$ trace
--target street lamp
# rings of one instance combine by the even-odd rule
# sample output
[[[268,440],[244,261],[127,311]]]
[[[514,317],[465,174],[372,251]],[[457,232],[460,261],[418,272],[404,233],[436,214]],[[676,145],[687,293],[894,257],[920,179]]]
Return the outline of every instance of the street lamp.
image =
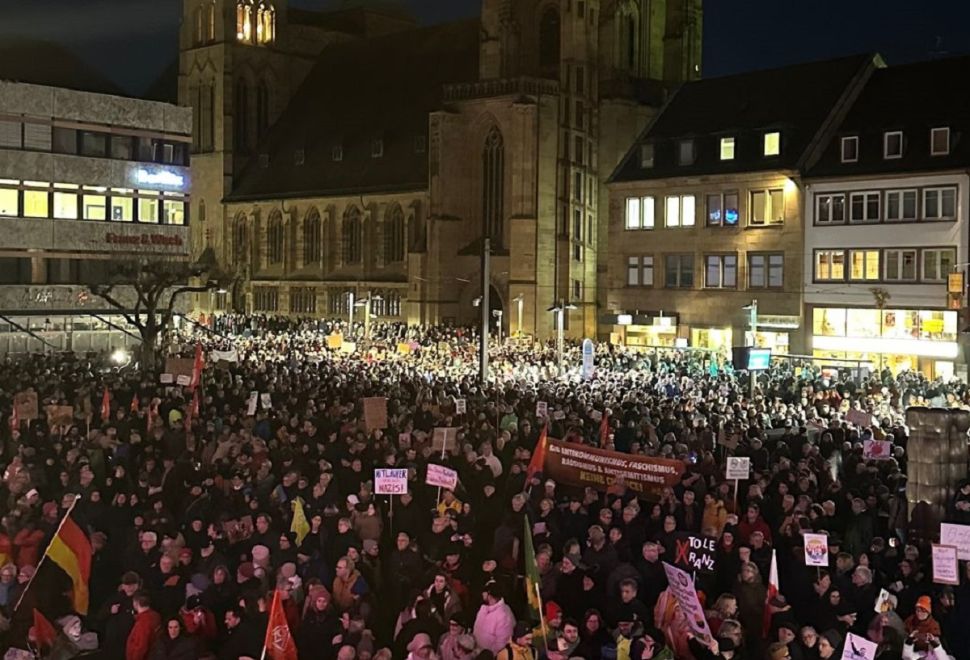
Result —
[[[520,294],[514,298],[513,302],[517,303],[517,336],[521,338],[522,334],[523,309],[524,305],[524,294]]]
[[[573,310],[578,308],[573,304],[560,300],[559,303],[555,304],[546,310],[556,314],[557,338],[558,366],[558,370],[560,377],[563,375],[564,347],[564,318],[567,310]]]
[[[501,344],[502,340],[502,322],[503,310],[495,309],[497,310],[492,310],[492,314],[496,319],[496,323],[499,343]]]

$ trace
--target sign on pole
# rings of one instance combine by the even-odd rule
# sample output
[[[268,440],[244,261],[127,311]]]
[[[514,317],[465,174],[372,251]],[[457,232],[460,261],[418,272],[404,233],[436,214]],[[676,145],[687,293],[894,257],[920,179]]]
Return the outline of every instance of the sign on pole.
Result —
[[[750,473],[750,457],[728,457],[726,467],[726,478],[729,480],[745,480],[749,479]]]
[[[670,589],[684,614],[688,625],[692,632],[699,637],[709,638],[711,633],[705,615],[703,608],[700,604],[695,586],[690,576],[684,571],[666,562],[663,562]]]
[[[406,468],[396,469],[383,469],[379,468],[374,470],[374,493],[380,495],[402,495],[408,492],[408,471]]]
[[[429,463],[427,467],[427,471],[425,483],[431,486],[435,486],[452,490],[456,488],[458,480],[458,473],[453,469],[440,465]]]
[[[593,340],[587,338],[583,340],[582,349],[582,375],[585,380],[591,379],[594,373],[595,367],[595,352]]]
[[[806,566],[825,567],[829,566],[828,538],[828,534],[808,533],[803,534],[805,560]]]
[[[958,549],[954,546],[936,544],[932,544],[932,560],[933,582],[941,584],[959,585],[960,581],[958,561]]]

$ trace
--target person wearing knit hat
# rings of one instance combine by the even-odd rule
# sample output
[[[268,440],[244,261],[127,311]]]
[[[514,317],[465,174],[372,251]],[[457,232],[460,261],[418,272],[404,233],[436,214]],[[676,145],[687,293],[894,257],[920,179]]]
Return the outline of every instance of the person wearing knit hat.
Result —
[[[906,633],[925,639],[931,636],[939,638],[941,634],[941,629],[939,623],[932,617],[932,606],[931,597],[924,595],[918,598],[915,605],[915,612],[905,620]]]
[[[268,547],[264,545],[254,545],[252,549],[252,563],[263,568],[268,568],[270,564],[269,557],[270,559],[270,551]]]
[[[790,660],[791,656],[787,644],[780,642],[775,642],[770,645],[767,650],[767,656],[768,660]]]
[[[821,660],[837,659],[839,650],[842,643],[842,636],[836,629],[830,629],[820,634],[818,642],[818,653]]]

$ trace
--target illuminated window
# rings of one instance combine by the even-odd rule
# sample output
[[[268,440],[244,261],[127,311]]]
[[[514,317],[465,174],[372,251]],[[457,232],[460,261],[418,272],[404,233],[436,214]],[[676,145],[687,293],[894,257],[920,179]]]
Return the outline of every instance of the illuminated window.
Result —
[[[43,218],[49,217],[49,192],[47,183],[39,182],[25,181],[24,200],[24,217]]]
[[[210,42],[215,41],[216,11],[216,2],[214,0],[209,3],[207,17],[207,40]]]
[[[764,157],[780,155],[780,132],[775,131],[765,133],[764,137],[763,150]]]
[[[850,136],[841,138],[841,162],[845,163],[858,162],[858,152],[859,138],[856,136]]]
[[[884,159],[897,159],[902,157],[903,153],[903,133],[899,131],[884,132]]]
[[[626,209],[625,228],[629,230],[638,229],[653,229],[655,222],[655,199],[651,196],[643,197],[631,197],[626,199]]]
[[[256,30],[256,39],[258,44],[271,44],[275,39],[275,11],[273,7],[266,3],[260,3],[257,9]]]
[[[15,217],[19,216],[19,192],[18,188],[19,182],[15,180],[10,180],[0,179],[0,216]]]
[[[185,225],[185,202],[181,200],[164,199],[163,202],[163,223],[169,225]]]
[[[784,193],[782,189],[751,191],[750,225],[759,225],[780,224],[784,222]]]
[[[815,280],[820,281],[841,281],[845,279],[845,253],[841,250],[819,250],[815,252]]]
[[[939,127],[931,129],[931,155],[934,156],[948,155],[950,151],[950,131],[949,127]]]
[[[846,336],[846,308],[815,308],[813,311],[813,334],[821,336],[837,336],[842,337]]]
[[[720,139],[720,160],[734,160],[735,156],[735,137],[725,137]]]
[[[722,193],[707,195],[707,222],[708,226],[717,226],[730,227],[737,226],[739,215],[739,196],[737,192]]]
[[[956,216],[956,187],[947,187],[945,188],[934,188],[924,190],[923,197],[923,218],[927,220],[953,220]]]
[[[627,278],[627,284],[630,286],[653,286],[654,270],[654,259],[652,255],[647,256],[636,256],[628,257]]]
[[[105,220],[107,217],[107,199],[105,195],[93,194],[85,193],[82,198],[83,208],[83,218],[87,220]]]
[[[253,27],[252,23],[253,17],[253,13],[252,0],[240,0],[237,5],[236,12],[236,32],[237,40],[244,43],[253,43]]]
[[[130,222],[134,220],[134,200],[130,195],[134,192],[129,189],[112,189],[111,206],[111,221]]]
[[[878,281],[880,278],[880,269],[879,260],[880,254],[878,250],[850,250],[850,279],[857,281]]]
[[[159,200],[157,197],[158,193],[149,191],[139,191],[138,208],[138,221],[142,223],[150,223],[157,224],[159,221]]]
[[[666,198],[666,216],[665,223],[666,227],[690,227],[695,225],[695,199],[693,195],[683,195],[681,196],[670,196]]]
[[[886,221],[911,221],[917,219],[917,190],[891,190],[886,192]]]
[[[60,219],[78,219],[78,192],[79,186],[71,184],[54,184],[55,190],[53,196],[53,217]]]

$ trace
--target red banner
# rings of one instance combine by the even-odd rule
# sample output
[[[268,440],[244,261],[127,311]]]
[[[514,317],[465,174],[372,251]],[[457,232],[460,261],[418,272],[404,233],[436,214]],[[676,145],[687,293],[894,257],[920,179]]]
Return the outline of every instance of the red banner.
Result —
[[[677,484],[686,469],[682,461],[641,456],[600,449],[580,444],[549,439],[544,465],[543,475],[560,483],[583,487],[590,486],[604,491],[615,483],[617,477],[623,477],[627,486],[636,493],[656,490]]]

